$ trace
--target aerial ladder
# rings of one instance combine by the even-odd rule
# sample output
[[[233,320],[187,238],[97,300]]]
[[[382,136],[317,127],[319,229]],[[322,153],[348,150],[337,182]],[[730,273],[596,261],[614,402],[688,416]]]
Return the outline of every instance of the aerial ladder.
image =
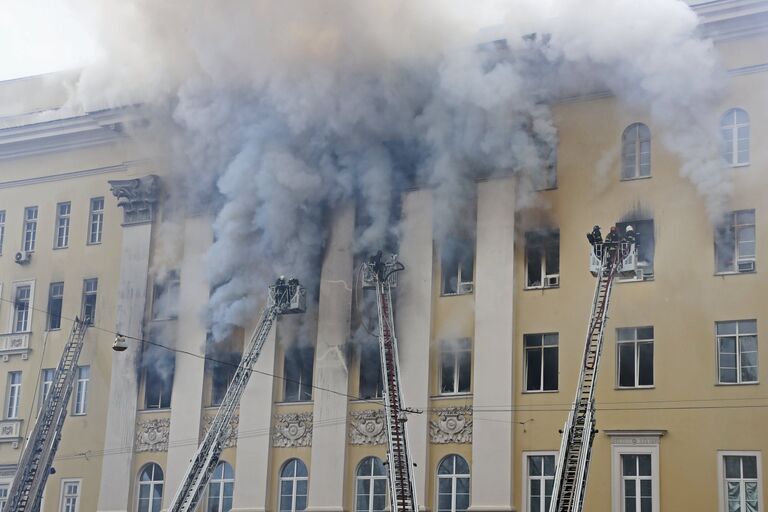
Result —
[[[362,287],[375,289],[378,313],[378,333],[380,354],[382,363],[383,393],[388,443],[387,462],[391,508],[392,512],[418,512],[416,492],[412,461],[406,426],[406,414],[413,411],[402,406],[403,398],[400,386],[399,363],[397,341],[395,334],[392,307],[391,288],[395,285],[397,272],[404,270],[404,266],[397,260],[396,255],[386,258],[379,252],[362,265]]]
[[[168,509],[169,512],[190,512],[195,510],[202,494],[219,460],[228,427],[235,411],[239,404],[252,372],[253,366],[257,361],[273,325],[279,315],[303,313],[306,309],[306,289],[295,279],[285,280],[282,276],[275,284],[269,287],[269,300],[252,335],[247,348],[227,390],[217,413],[203,440],[200,444]]]
[[[594,241],[591,237],[590,271],[597,279],[575,399],[562,432],[562,440],[556,466],[549,512],[581,512],[583,503],[593,441],[596,433],[594,391],[611,294],[613,284],[616,277],[636,277],[638,270],[636,245],[632,237],[631,242],[620,240],[618,234]]]
[[[9,491],[9,500],[5,509],[10,512],[39,511],[40,505],[47,480],[52,470],[52,466],[61,438],[69,401],[77,371],[77,364],[83,345],[84,337],[90,321],[75,318],[73,326],[54,374],[52,385],[46,395],[31,434],[27,441],[15,476]]]

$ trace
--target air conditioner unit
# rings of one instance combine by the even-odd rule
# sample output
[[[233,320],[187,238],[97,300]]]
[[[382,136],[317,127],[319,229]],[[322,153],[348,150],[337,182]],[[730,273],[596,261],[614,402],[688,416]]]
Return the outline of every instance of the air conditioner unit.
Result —
[[[754,272],[755,270],[755,261],[753,260],[749,260],[747,261],[741,261],[737,262],[737,266],[738,272]]]
[[[471,293],[473,290],[473,282],[461,282],[463,283],[459,283],[457,292],[458,294],[462,294]]]
[[[557,275],[549,275],[545,276],[545,287],[558,287],[559,285],[559,274],[555,274]]]
[[[18,264],[23,265],[28,264],[31,260],[31,252],[24,251],[20,251],[15,254],[14,261]]]

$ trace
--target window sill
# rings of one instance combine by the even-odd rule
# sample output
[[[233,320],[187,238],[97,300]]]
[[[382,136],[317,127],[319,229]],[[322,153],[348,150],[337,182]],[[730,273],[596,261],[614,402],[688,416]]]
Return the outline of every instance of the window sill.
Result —
[[[525,286],[524,289],[526,291],[547,290],[550,289],[557,289],[561,286],[557,285],[554,285],[556,286]]]
[[[735,164],[726,162],[726,166],[729,168],[738,168],[747,167],[751,165],[751,163],[750,162],[742,163],[737,163]]]
[[[653,177],[651,176],[639,176],[637,177],[629,177],[625,178],[625,177],[620,178],[620,181],[623,182],[639,181],[651,179]]]
[[[71,416],[74,417],[83,417],[87,416],[87,413],[72,413]]]
[[[102,242],[89,242],[85,244],[88,246],[97,246],[102,244]]]
[[[274,402],[274,405],[283,405],[287,406],[296,405],[309,405],[313,404],[313,400],[307,400],[303,401],[278,401]]]
[[[733,271],[715,272],[713,275],[717,277],[721,277],[737,275],[745,274],[749,275],[750,274],[755,274],[757,273],[756,269],[751,271],[742,271],[744,272],[737,271]]]
[[[648,390],[655,389],[656,385],[639,385],[637,386],[616,386],[615,385],[614,390],[622,391],[641,390]]]
[[[430,396],[429,399],[440,400],[460,399],[463,398],[472,398],[473,394],[470,392],[464,392],[460,393],[455,393],[451,394],[445,393]]]
[[[70,247],[66,246],[63,246],[59,247],[53,247],[54,252],[55,251],[60,250],[67,249]]]
[[[167,408],[143,408],[138,410],[138,412],[143,413],[157,413],[170,412],[171,408],[169,407]]]
[[[468,291],[470,292],[454,293],[441,293],[441,297],[455,297],[459,296],[472,295],[474,291]]]
[[[652,282],[655,280],[655,276],[648,276],[641,279],[623,279],[619,277],[616,278],[616,282],[619,283],[626,283],[647,282]]]
[[[524,390],[523,389],[522,394],[548,394],[559,393],[559,390]]]
[[[356,398],[350,399],[350,403],[371,403],[382,404],[383,406],[383,398],[379,397],[378,398],[374,397],[370,397],[372,398]],[[292,402],[290,403],[294,403],[296,402]]]
[[[754,381],[756,382],[747,382],[725,383],[716,383],[715,386],[727,387],[738,386],[750,386],[759,385],[759,381]]]
[[[555,185],[555,186],[543,188],[534,188],[535,192],[544,192],[556,190],[558,189],[557,185]]]

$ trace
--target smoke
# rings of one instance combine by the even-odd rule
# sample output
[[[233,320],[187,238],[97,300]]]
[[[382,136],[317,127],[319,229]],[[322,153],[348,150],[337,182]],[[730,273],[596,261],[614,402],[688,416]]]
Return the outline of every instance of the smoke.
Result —
[[[379,1],[228,1],[72,0],[100,37],[105,59],[83,70],[71,100],[72,107],[87,110],[130,104],[144,104],[152,130],[169,143],[174,184],[192,209],[206,208],[215,214],[215,241],[208,255],[209,277],[214,288],[207,311],[215,339],[220,339],[251,316],[267,282],[279,274],[294,275],[316,290],[331,209],[353,199],[367,222],[357,230],[356,250],[362,252],[386,245],[397,232],[399,192],[416,184],[434,189],[436,240],[448,238],[472,208],[476,178],[517,172],[523,179],[518,205],[533,205],[532,183],[539,182],[558,140],[550,105],[563,96],[608,90],[627,106],[650,112],[655,135],[681,159],[681,173],[695,184],[713,216],[723,210],[729,186],[718,164],[714,114],[707,107],[716,103],[721,85],[711,44],[695,38],[696,17],[681,0],[593,0],[588,8],[568,1],[518,0],[512,13],[503,13],[501,2]]]

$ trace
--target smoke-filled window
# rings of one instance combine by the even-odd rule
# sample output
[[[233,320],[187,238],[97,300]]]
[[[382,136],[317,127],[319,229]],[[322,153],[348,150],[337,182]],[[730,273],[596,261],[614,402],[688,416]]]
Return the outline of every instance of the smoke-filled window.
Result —
[[[743,210],[728,213],[721,224],[715,228],[715,249],[716,271],[720,273],[741,272],[755,272],[755,253],[756,235],[755,210]]]
[[[284,387],[283,400],[287,402],[308,401],[312,399],[312,386],[314,354],[314,346],[293,346],[285,350],[284,367]]]
[[[242,357],[241,353],[226,352],[228,353],[216,352],[211,354],[208,363],[208,369],[210,373],[211,390],[210,401],[210,406],[219,406],[222,402],[228,388],[233,378]]]
[[[455,295],[471,293],[473,290],[474,252],[475,248],[473,240],[461,239],[447,239],[442,245],[441,252],[442,286],[442,295]]]
[[[144,404],[146,409],[161,409],[170,408],[175,368],[175,362],[174,353],[159,346],[150,344],[145,344],[142,360],[144,371]]]
[[[443,340],[440,344],[440,390],[441,394],[445,394],[466,393],[470,391],[471,383],[471,344],[469,339],[462,339],[460,340]]]
[[[731,166],[740,166],[749,164],[750,138],[750,122],[748,113],[742,109],[734,108],[727,111],[721,119],[720,125],[722,145],[721,148],[721,154],[725,163]]]
[[[632,226],[635,234],[638,270],[635,279],[640,280],[653,278],[654,272],[654,259],[655,245],[654,224],[654,220],[637,220],[626,222],[620,222],[616,224],[618,232],[622,237],[626,232],[626,227]]]
[[[548,333],[544,334],[524,334],[525,384],[525,390],[529,392],[544,391],[556,391],[558,387],[558,360],[559,354],[557,333]]]
[[[526,288],[547,288],[559,286],[559,231],[553,230],[551,231],[543,231],[529,232],[525,234],[526,276]]]
[[[626,180],[639,178],[650,177],[651,173],[651,136],[649,128],[644,123],[634,123],[626,128],[622,135],[622,179]]]
[[[617,375],[619,388],[631,388],[647,386],[653,386],[654,382],[653,356],[654,350],[654,330],[652,326],[644,327],[621,328],[617,329]]]
[[[171,270],[164,276],[156,278],[153,288],[152,313],[152,318],[156,320],[161,319],[175,319],[178,315],[178,306],[180,283],[180,278],[178,270]]]
[[[540,191],[545,190],[549,190],[557,188],[557,150],[556,146],[537,139],[536,145],[541,166],[540,168],[535,170],[533,174],[533,180],[535,189]]]
[[[371,340],[364,343],[360,346],[360,360],[359,397],[363,399],[373,399],[382,397],[383,388],[380,351],[377,340]]]

